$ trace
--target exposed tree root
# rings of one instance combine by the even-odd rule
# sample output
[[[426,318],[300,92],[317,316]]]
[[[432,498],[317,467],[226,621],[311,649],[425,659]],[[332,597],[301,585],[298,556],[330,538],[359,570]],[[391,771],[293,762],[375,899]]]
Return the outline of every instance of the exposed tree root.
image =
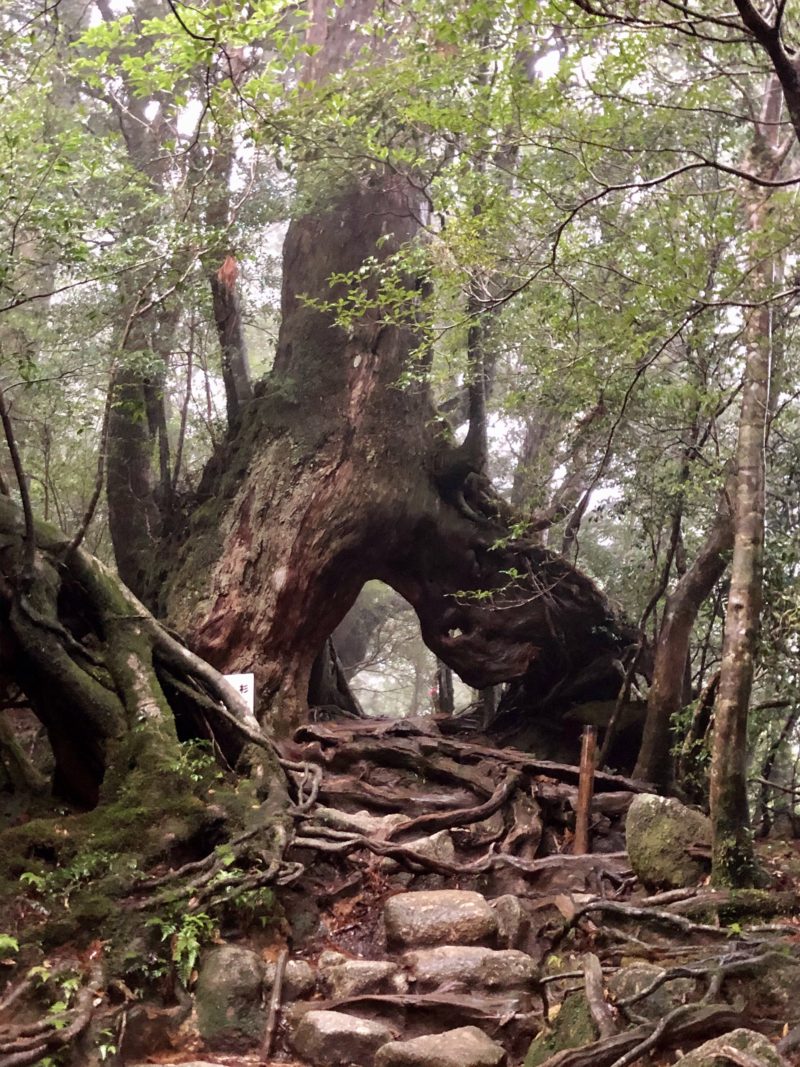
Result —
[[[692,921],[684,916],[664,909],[637,906],[619,901],[603,899],[595,899],[582,904],[575,911],[573,916],[566,921],[558,941],[587,915],[599,913],[645,924],[657,929],[661,927],[688,935],[697,934],[719,940],[730,938],[730,930],[725,927]],[[741,930],[738,935],[743,939],[755,938],[763,941],[764,935],[774,935],[796,934],[796,927],[786,924],[750,926]]]
[[[607,1039],[613,1036],[617,1031],[617,1027],[613,1012],[605,998],[602,968],[598,957],[592,953],[588,953],[584,959],[584,984],[587,1002],[594,1023],[601,1038]]]
[[[652,1049],[667,1044],[676,1045],[688,1039],[706,1038],[734,1028],[740,1021],[740,1014],[728,1006],[710,1005],[684,1005],[667,1015],[657,1024],[646,1024],[574,1049],[562,1051],[544,1061],[541,1067],[627,1067]]]
[[[276,964],[265,1031],[260,1051],[260,1059],[264,1064],[269,1060],[279,1016],[285,972],[289,956],[289,950],[285,948],[280,951]]]
[[[468,767],[490,761],[515,768],[532,777],[543,776],[578,785],[579,770],[577,766],[536,759],[527,753],[512,749],[500,749],[443,737],[433,725],[424,728],[418,723],[403,721],[398,723],[379,723],[351,722],[344,724],[316,724],[303,727],[295,734],[295,742],[306,747],[317,745],[318,758],[333,768],[343,768],[364,759],[371,759],[380,764],[394,760],[413,769],[414,757],[448,756],[457,759],[461,765]],[[596,791],[622,790],[632,793],[647,791],[647,784],[617,775],[597,771],[595,782]]]
[[[85,1031],[92,1019],[96,998],[101,995],[104,987],[104,970],[100,958],[102,948],[98,945],[88,966],[84,983],[76,994],[74,1006],[57,1013],[52,1013],[40,1020],[30,1023],[0,1025],[0,1067],[24,1067],[37,1063],[46,1056],[68,1046]],[[4,1010],[10,1007],[11,1000],[6,996]]]
[[[665,969],[648,984],[635,993],[616,1001],[616,1007],[627,1014],[639,1002],[649,997],[665,984],[680,978],[716,980],[732,975],[752,973],[771,962],[778,962],[786,958],[782,953],[775,950],[763,952],[734,951],[723,955],[701,960],[695,963]]]

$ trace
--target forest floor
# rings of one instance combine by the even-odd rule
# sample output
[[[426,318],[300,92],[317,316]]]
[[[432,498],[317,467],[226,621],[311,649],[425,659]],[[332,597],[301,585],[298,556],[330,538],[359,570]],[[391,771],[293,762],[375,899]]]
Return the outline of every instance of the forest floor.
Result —
[[[294,831],[286,856],[297,876],[278,893],[278,907],[263,923],[229,923],[215,930],[182,990],[174,974],[161,981],[162,996],[136,1001],[126,983],[97,994],[94,1021],[64,1062],[77,1065],[181,1063],[232,1067],[295,1063],[320,1067],[496,1067],[500,1064],[555,1067],[629,1067],[634,1063],[667,1064],[711,1038],[745,1028],[767,1038],[763,1048],[731,1038],[719,1063],[766,1067],[792,1062],[800,1016],[800,842],[769,840],[759,844],[760,860],[773,881],[768,890],[736,893],[712,889],[702,875],[693,886],[661,890],[643,885],[631,868],[624,838],[627,810],[643,786],[620,776],[597,773],[592,805],[591,854],[572,855],[578,769],[444,733],[433,721],[312,723],[281,747],[294,786]],[[27,1062],[2,1045],[4,1030],[20,1024],[9,1001],[10,982],[0,1003],[0,1067]]]

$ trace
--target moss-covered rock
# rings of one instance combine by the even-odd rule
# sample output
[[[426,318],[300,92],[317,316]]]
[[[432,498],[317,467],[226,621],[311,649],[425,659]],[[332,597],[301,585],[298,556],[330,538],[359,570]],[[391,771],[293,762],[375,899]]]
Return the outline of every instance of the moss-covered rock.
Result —
[[[561,1051],[581,1047],[596,1040],[599,1036],[594,1025],[586,998],[581,993],[574,993],[565,999],[551,1025],[538,1034],[529,1047],[524,1063],[524,1067],[538,1067],[550,1057]]]
[[[734,975],[726,979],[725,989],[728,999],[743,1004],[743,1018],[757,1020],[760,1025],[770,1020],[777,1028],[787,1024],[791,1029],[800,1023],[800,958],[795,954],[776,952],[763,961],[754,971],[739,976]]]
[[[709,819],[701,813],[687,807],[674,798],[665,798],[650,794],[642,794],[635,797],[628,812],[626,825],[627,845],[631,866],[641,881],[647,886],[675,888],[700,884],[710,868],[710,861],[703,856],[694,855],[689,851],[697,846],[710,852],[711,840],[711,827]]]
[[[205,953],[199,972],[195,995],[198,1030],[205,1044],[211,1049],[238,1052],[247,1051],[258,1045],[263,1037],[266,1019],[262,999],[265,971],[263,962],[255,952],[234,946],[220,946]]]
[[[679,978],[659,986],[656,990],[636,1002],[631,1008],[635,1013],[653,1021],[658,1021],[669,1012],[693,999],[696,993],[696,982],[689,978]],[[613,1002],[618,1002],[640,993],[649,988],[658,977],[664,973],[664,969],[650,963],[637,963],[623,967],[608,979],[608,990]]]
[[[741,1054],[750,1063],[759,1067],[785,1067],[785,1062],[768,1039],[758,1032],[745,1029],[738,1029],[708,1041],[687,1055],[676,1061],[674,1067],[730,1067],[731,1059],[723,1050],[729,1048]]]

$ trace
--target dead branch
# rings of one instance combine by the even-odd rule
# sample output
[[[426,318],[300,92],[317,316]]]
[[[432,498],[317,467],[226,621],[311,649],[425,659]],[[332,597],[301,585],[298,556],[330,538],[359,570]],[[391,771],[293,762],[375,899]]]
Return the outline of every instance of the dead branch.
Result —
[[[576,855],[589,853],[591,805],[594,787],[596,748],[596,727],[586,726],[583,731],[580,760],[578,798],[577,796],[575,834],[573,844],[573,850]]]
[[[682,888],[665,891],[645,898],[639,902],[642,907],[657,907],[669,905],[696,897],[699,893],[699,889],[694,887]]]

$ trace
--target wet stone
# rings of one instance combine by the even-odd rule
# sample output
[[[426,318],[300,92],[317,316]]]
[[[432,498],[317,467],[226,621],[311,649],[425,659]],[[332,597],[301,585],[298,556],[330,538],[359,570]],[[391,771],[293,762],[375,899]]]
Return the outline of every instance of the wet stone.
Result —
[[[760,1033],[742,1028],[730,1032],[708,1041],[688,1054],[677,1060],[674,1067],[728,1067],[737,1060],[726,1054],[726,1049],[730,1049],[735,1057],[738,1052],[740,1059],[755,1067],[785,1067],[785,1062],[770,1041]]]
[[[199,1034],[209,1048],[230,1051],[246,1051],[261,1040],[265,1025],[265,1015],[262,1003],[262,992],[265,966],[257,954],[247,949],[226,945],[211,950],[204,955],[199,971],[195,997]]]
[[[536,980],[537,968],[533,959],[525,953],[517,950],[495,950],[481,947],[460,945],[456,946],[445,946],[408,952],[403,955],[403,962],[418,986],[425,989],[431,989],[456,982],[468,987],[480,986],[485,989],[517,989],[529,987]]]
[[[495,939],[498,927],[497,918],[485,898],[476,892],[452,890],[434,890],[400,894],[386,900],[384,914],[387,942],[394,945],[418,946],[486,943]]]
[[[303,960],[289,960],[286,966],[281,997],[282,1001],[293,1001],[313,993],[316,986],[316,978],[315,973],[310,964]],[[273,987],[276,969],[276,965],[273,961],[265,965],[264,987],[267,992],[271,991]]]
[[[407,981],[397,964],[387,961],[378,961],[349,959],[336,953],[324,953],[319,962],[319,969],[323,987],[328,995],[336,999],[367,993],[401,993],[407,990]]]
[[[510,894],[506,894],[491,901],[491,906],[497,917],[499,929],[498,940],[503,947],[508,949],[521,948],[530,930],[530,920],[518,897]]]
[[[380,1048],[375,1058],[375,1067],[497,1067],[506,1060],[505,1050],[477,1028],[469,1026],[438,1034],[425,1036],[406,1041],[394,1041]]]
[[[633,1004],[632,1009],[635,1013],[653,1021],[658,1021],[672,1010],[696,997],[697,984],[692,978],[678,978],[660,986],[654,991]],[[616,1002],[640,993],[649,988],[658,977],[664,973],[664,969],[652,964],[644,963],[637,963],[624,967],[607,979],[608,990],[612,1000]]]
[[[359,1067],[372,1067],[377,1049],[391,1041],[394,1035],[384,1024],[333,1011],[312,1010],[305,1013],[298,1023],[292,1037],[292,1046],[301,1057],[317,1067],[343,1067],[348,1064],[355,1064]]]
[[[448,830],[443,830],[431,835],[404,842],[404,846],[423,857],[446,864],[453,864],[456,859],[455,847],[453,841],[452,836]],[[381,867],[387,870],[398,870],[400,865],[394,860],[388,857],[381,860]]]
[[[656,887],[675,888],[698,885],[709,869],[709,861],[690,853],[694,845],[710,850],[711,840],[711,821],[703,814],[685,806],[675,799],[646,794],[635,796],[628,812],[626,823],[627,848],[631,866],[644,885]]]

